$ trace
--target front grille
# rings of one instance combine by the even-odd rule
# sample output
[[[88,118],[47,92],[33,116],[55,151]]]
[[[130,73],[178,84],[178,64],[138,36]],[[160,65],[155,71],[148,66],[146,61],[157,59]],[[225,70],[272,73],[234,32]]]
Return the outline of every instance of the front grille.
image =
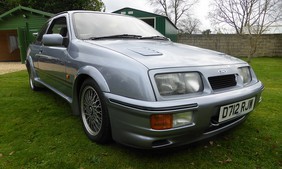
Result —
[[[224,88],[236,86],[237,82],[236,81],[236,76],[233,74],[231,75],[218,76],[210,77],[208,79],[210,84],[213,90],[222,89]]]

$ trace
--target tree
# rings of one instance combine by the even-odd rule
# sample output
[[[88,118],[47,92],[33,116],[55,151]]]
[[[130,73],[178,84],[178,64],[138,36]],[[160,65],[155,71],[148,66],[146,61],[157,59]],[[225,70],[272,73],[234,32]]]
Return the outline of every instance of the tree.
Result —
[[[207,29],[201,32],[203,33],[201,34],[205,35],[209,35],[211,32],[211,30],[209,29]]]
[[[258,40],[261,35],[262,34],[267,31],[272,24],[281,20],[282,14],[281,6],[282,0],[213,0],[212,5],[213,8],[209,15],[211,18],[212,23],[219,25],[227,25],[234,29],[237,34],[249,34],[250,48],[248,56],[249,63],[254,54],[255,54],[258,43]]]
[[[200,33],[201,32],[199,26],[200,28],[201,23],[199,19],[195,18],[193,18],[188,16],[185,18],[180,20],[178,24],[178,27],[181,33],[185,33],[190,34]]]
[[[63,11],[72,10],[77,10],[81,9],[90,10],[100,11],[104,9],[104,3],[100,0],[50,0],[43,2],[45,1],[37,0],[27,0],[29,1],[23,0],[1,0],[0,3],[0,12],[1,14],[19,5],[20,5],[40,10],[47,12],[54,13],[58,13]]]
[[[155,7],[155,13],[166,16],[177,26],[178,25],[178,21],[184,16],[188,16],[189,14],[189,10],[200,0],[149,0],[150,4]]]

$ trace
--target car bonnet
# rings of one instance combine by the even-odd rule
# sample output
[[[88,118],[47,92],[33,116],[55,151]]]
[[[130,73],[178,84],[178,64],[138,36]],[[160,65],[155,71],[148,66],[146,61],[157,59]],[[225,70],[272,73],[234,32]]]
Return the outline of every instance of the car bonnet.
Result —
[[[246,63],[241,60],[230,56],[226,54],[218,52],[197,47],[174,43],[170,41],[156,40],[97,40],[93,41],[86,41],[89,43],[97,45],[119,53],[131,58],[141,63],[150,69],[164,68],[175,67],[200,66],[205,66],[235,64]]]

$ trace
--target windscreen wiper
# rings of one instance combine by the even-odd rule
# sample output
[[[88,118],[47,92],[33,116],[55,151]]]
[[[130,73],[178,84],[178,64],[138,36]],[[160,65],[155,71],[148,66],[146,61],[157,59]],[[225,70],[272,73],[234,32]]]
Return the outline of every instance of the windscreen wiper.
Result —
[[[125,34],[122,34],[118,35],[113,35],[107,36],[95,37],[91,37],[86,40],[95,40],[104,39],[108,39],[123,38],[138,39],[139,39],[143,36],[137,35]]]
[[[141,39],[147,39],[160,40],[169,40],[169,38],[162,36],[150,36],[146,37],[141,37]]]

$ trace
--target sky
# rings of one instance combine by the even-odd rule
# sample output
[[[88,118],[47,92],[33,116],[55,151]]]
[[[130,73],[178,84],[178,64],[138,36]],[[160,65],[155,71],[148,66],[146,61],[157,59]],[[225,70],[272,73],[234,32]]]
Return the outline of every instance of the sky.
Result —
[[[153,14],[154,8],[149,4],[148,0],[102,0],[105,4],[106,8],[106,12],[111,12],[125,7],[129,7],[145,11],[152,12]],[[192,17],[199,19],[201,22],[200,30],[203,31],[209,29],[213,31],[213,28],[210,22],[208,17],[209,7],[211,0],[199,0],[199,3],[194,6],[193,11],[191,11]],[[266,33],[282,33],[282,24],[281,22],[276,24],[276,26],[271,27],[269,31]]]
[[[106,12],[111,12],[125,7],[129,7],[145,11],[152,12],[154,11],[154,8],[149,4],[148,0],[102,0],[104,3],[106,7]],[[200,28],[201,30],[212,29],[211,25],[207,17],[208,16],[209,4],[209,0],[199,0],[199,3],[196,5],[191,13],[192,13],[194,18],[196,18],[200,20],[202,24]]]

